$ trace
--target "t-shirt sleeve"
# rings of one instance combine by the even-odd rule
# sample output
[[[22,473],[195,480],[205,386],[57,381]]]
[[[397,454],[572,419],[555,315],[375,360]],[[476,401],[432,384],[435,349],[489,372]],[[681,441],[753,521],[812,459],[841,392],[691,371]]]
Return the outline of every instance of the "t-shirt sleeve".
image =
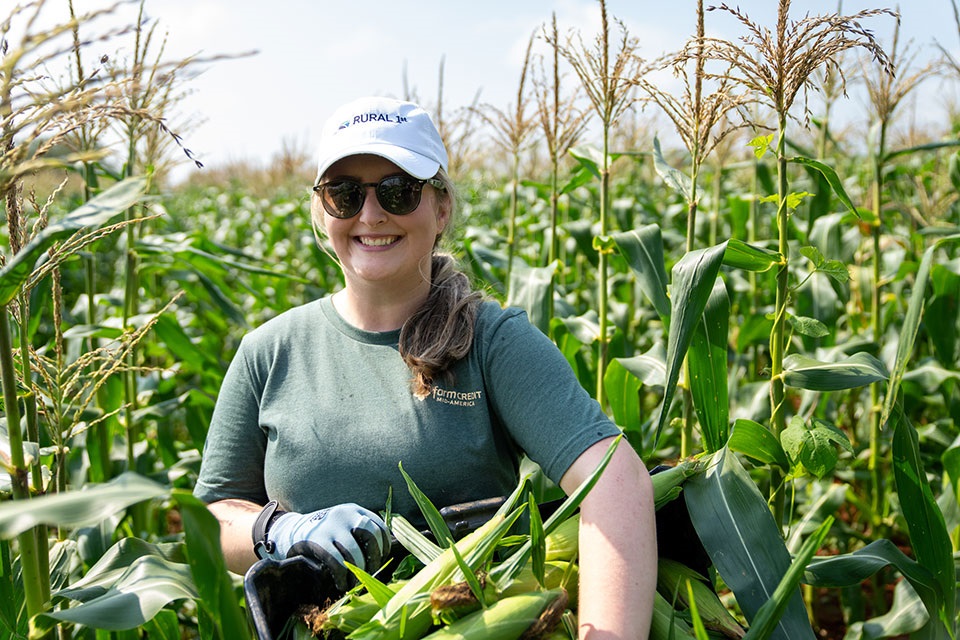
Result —
[[[259,409],[263,388],[249,359],[244,338],[226,373],[218,396],[204,448],[199,478],[194,489],[195,496],[207,503],[229,498],[239,498],[263,504],[267,501],[263,474],[267,438],[259,423]]]
[[[581,386],[569,364],[554,343],[528,321],[524,311],[509,309],[490,330],[485,344],[484,357],[485,382],[492,407],[507,431],[528,457],[538,464],[552,481],[558,483],[571,464],[589,447],[604,438],[618,435],[622,432],[603,412],[598,402]]]

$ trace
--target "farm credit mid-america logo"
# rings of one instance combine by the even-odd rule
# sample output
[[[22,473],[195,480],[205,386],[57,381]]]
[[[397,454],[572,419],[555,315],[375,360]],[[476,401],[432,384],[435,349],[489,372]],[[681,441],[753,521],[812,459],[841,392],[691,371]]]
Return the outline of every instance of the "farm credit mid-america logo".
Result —
[[[364,113],[355,115],[351,120],[345,120],[338,126],[339,131],[352,125],[375,122],[402,123],[407,122],[408,118],[396,114],[376,113]]]
[[[482,391],[480,390],[466,392],[446,390],[438,386],[434,386],[431,393],[431,397],[436,401],[446,404],[458,406],[473,407],[482,398]]]

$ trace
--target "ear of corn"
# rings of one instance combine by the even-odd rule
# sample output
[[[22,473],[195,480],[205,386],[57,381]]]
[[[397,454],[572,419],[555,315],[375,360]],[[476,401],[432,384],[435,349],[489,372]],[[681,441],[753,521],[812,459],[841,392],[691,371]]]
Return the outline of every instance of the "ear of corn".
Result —
[[[452,548],[447,548],[436,558],[428,564],[395,593],[393,598],[368,621],[351,633],[350,638],[357,640],[393,640],[419,638],[429,629],[432,621],[429,594],[437,587],[450,581],[459,567]],[[522,510],[517,509],[509,517],[495,516],[489,521],[456,543],[457,550],[471,568],[475,569],[489,557],[502,537],[519,516]]]
[[[695,636],[690,626],[680,617],[678,613],[664,597],[655,591],[649,640],[695,640]]]
[[[572,562],[576,560],[579,548],[579,514],[575,514],[556,527],[556,529],[546,536],[545,543],[546,550],[545,557],[547,562],[558,560]]]
[[[425,640],[516,640],[534,625],[539,623],[541,614],[552,605],[566,607],[566,595],[563,589],[530,592],[502,599],[487,608],[475,612],[427,636]]]
[[[658,591],[666,598],[672,601],[674,599],[685,608],[691,605],[687,585],[688,581],[701,620],[707,629],[719,632],[729,638],[737,640],[745,636],[745,631],[724,606],[713,589],[705,583],[704,578],[684,564],[661,557],[658,562],[658,572],[657,581]]]

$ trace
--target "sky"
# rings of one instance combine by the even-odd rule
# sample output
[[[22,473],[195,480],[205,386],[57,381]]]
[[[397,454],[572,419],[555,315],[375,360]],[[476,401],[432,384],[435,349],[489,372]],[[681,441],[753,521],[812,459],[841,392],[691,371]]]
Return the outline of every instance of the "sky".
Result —
[[[184,142],[209,167],[236,161],[265,163],[286,144],[311,149],[316,145],[323,122],[342,103],[362,95],[403,96],[405,77],[408,90],[432,106],[437,100],[441,62],[445,111],[468,105],[476,99],[503,108],[514,103],[527,42],[555,13],[561,35],[578,31],[587,42],[597,33],[601,19],[597,0],[422,0],[406,3],[373,0],[146,0],[145,13],[167,37],[166,58],[239,54],[256,50],[256,54],[211,62],[185,86],[190,93],[181,105],[181,119],[194,123]],[[639,54],[650,59],[678,48],[694,32],[695,0],[607,0],[608,14],[623,21],[631,35],[640,40]],[[905,0],[899,8],[902,15],[901,40],[912,40],[919,59],[937,54],[936,42],[952,51],[960,49],[951,0]],[[772,28],[776,17],[776,0],[730,0],[755,21]],[[743,33],[731,15],[717,11],[707,13],[707,34],[733,39]],[[793,0],[792,15],[836,13],[839,0]],[[869,8],[897,8],[897,4],[881,4],[882,0],[840,0],[843,14]],[[894,20],[884,17],[866,23],[884,43],[892,39]],[[122,40],[95,46],[94,54],[129,55],[133,43]],[[73,0],[77,13],[107,6],[107,0]],[[138,3],[119,7],[113,20],[134,21]],[[48,0],[44,17],[53,19],[66,3],[61,0]],[[931,85],[923,99],[935,102],[944,100],[937,87]],[[545,51],[540,40],[534,50]]]

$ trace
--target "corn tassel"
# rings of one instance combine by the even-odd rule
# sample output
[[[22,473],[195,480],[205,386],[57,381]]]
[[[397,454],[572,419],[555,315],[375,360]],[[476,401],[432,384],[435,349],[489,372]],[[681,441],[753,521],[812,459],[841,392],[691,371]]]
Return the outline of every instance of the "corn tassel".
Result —
[[[473,613],[427,636],[424,640],[463,640],[472,639],[495,640],[517,640],[535,625],[541,622],[541,614],[550,608],[556,619],[552,621],[555,625],[566,606],[566,592],[562,589],[531,592],[502,599],[487,608]],[[543,625],[548,626],[551,621],[544,621]],[[546,633],[549,629],[543,629],[542,633]]]
[[[689,579],[698,613],[706,629],[716,631],[733,640],[738,640],[744,637],[745,631],[724,606],[713,589],[705,583],[704,578],[684,564],[665,558],[659,558],[658,565],[657,586],[660,593],[666,598],[671,599],[675,598],[678,603],[688,608],[690,605],[687,584]]]

